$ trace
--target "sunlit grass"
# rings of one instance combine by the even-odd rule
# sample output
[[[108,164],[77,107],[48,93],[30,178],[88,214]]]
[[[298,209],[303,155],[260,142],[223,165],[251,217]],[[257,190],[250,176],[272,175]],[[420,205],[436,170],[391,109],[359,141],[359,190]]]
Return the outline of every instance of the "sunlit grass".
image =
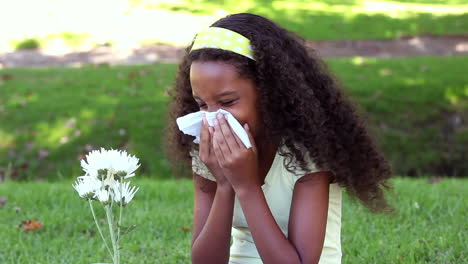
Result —
[[[465,224],[468,214],[466,190],[468,186],[467,179],[444,179],[434,184],[428,184],[427,179],[415,179],[393,178],[396,196],[389,199],[397,211],[397,215],[391,216],[369,214],[362,206],[351,201],[347,195],[343,195],[342,216],[342,241],[343,263],[383,263],[406,264],[433,263],[466,263],[468,259],[465,248],[468,237]],[[87,203],[78,196],[71,186],[72,181],[62,181],[57,183],[33,182],[20,183],[10,182],[0,184],[0,196],[6,196],[8,200],[4,207],[0,208],[0,263],[7,264],[33,262],[37,264],[62,263],[67,264],[105,262],[110,262],[96,229]],[[131,182],[140,188],[134,200],[125,210],[124,225],[136,224],[137,228],[124,238],[122,245],[122,262],[130,264],[179,263],[190,263],[190,249],[193,203],[193,189],[191,180],[167,181],[142,179],[138,178]],[[25,232],[18,226],[20,222],[29,219],[40,221],[45,226],[40,230]],[[102,223],[106,224],[100,207],[95,206]]]
[[[163,148],[163,131],[168,100],[166,89],[174,82],[177,66],[172,64],[159,64],[138,66],[96,67],[90,66],[73,69],[50,68],[40,69],[0,69],[0,77],[8,79],[0,86],[0,147],[0,171],[11,163],[19,179],[53,179],[75,177],[80,173],[78,160],[92,148],[103,147],[123,148],[142,158],[142,173],[162,178],[172,177]],[[429,171],[459,174],[468,171],[462,157],[466,154],[467,134],[457,120],[464,120],[468,114],[468,93],[467,89],[468,77],[465,73],[468,57],[420,58],[381,59],[369,58],[327,59],[332,71],[337,75],[345,87],[346,91],[361,108],[368,120],[369,125],[397,174],[424,174]]]
[[[373,1],[364,0],[358,1],[349,0],[315,1],[310,0],[300,1],[277,1],[257,0],[235,1],[231,0],[223,1],[198,1],[182,0],[180,1],[138,1],[147,8],[162,8],[176,12],[191,12],[195,14],[215,15],[244,12],[250,12],[266,16],[283,26],[298,33],[308,39],[371,39],[394,38],[406,35],[413,35],[431,33],[435,34],[464,33],[468,27],[466,16],[468,12],[468,4],[464,1],[381,1],[377,0]]]
[[[259,0],[193,1],[145,0],[133,1],[129,0],[101,1],[85,0],[81,1],[63,0],[43,4],[36,1],[26,0],[14,1],[10,0],[6,8],[0,9],[0,23],[9,27],[0,27],[0,50],[10,50],[23,40],[34,39],[40,47],[57,52],[65,52],[74,49],[88,49],[100,44],[111,44],[118,47],[127,48],[150,42],[168,43],[178,45],[187,45],[198,31],[230,13],[249,12],[262,15],[299,34],[308,39],[386,39],[415,34],[458,34],[467,32],[468,24],[468,3],[462,0],[446,1],[429,0],[385,1],[356,0],[282,1]],[[27,17],[29,20],[18,20],[17,17]],[[23,6],[28,6],[26,11]]]
[[[445,3],[433,4],[427,4],[415,1],[415,3],[404,3],[397,1],[388,1],[370,0],[354,1],[351,5],[344,0],[342,5],[339,1],[333,1],[329,2],[325,1],[310,1],[273,1],[272,6],[278,9],[310,9],[318,11],[347,13],[343,15],[351,15],[359,13],[375,14],[380,13],[386,14],[392,16],[391,12],[396,12],[396,15],[403,15],[406,13],[430,13],[434,15],[459,14],[468,12],[468,4],[462,1],[458,4],[449,4]]]

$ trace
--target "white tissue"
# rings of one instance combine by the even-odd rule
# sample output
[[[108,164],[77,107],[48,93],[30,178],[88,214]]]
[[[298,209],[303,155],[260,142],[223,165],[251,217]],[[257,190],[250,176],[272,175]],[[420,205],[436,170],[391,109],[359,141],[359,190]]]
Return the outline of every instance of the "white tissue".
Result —
[[[200,135],[202,124],[203,118],[203,114],[206,113],[206,117],[209,125],[214,126],[213,121],[218,113],[224,114],[226,118],[228,123],[231,127],[234,132],[244,144],[246,148],[251,148],[251,143],[247,133],[239,122],[235,118],[231,113],[222,109],[217,110],[219,111],[213,112],[200,111],[191,113],[182,117],[177,118],[176,121],[179,128],[183,133],[197,137],[193,142],[199,144],[200,139]]]

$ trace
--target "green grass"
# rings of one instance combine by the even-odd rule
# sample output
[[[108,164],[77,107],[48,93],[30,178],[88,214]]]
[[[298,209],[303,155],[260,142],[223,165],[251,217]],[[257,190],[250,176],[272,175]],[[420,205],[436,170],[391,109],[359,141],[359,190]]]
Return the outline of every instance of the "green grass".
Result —
[[[132,28],[144,28],[139,14],[157,19],[148,24],[175,24],[182,25],[178,34],[168,34],[167,27],[153,27],[144,34],[131,34],[124,40],[116,36],[109,35],[106,40],[98,31],[88,28],[88,32],[75,32],[68,28],[46,29],[30,33],[36,35],[31,39],[20,39],[12,35],[3,36],[3,46],[7,49],[30,49],[34,48],[49,49],[88,49],[102,45],[126,46],[130,43],[136,44],[165,43],[177,45],[184,45],[191,40],[186,36],[194,34],[193,30],[202,28],[229,14],[247,12],[261,15],[300,35],[306,39],[325,40],[364,39],[393,39],[410,35],[418,35],[433,34],[437,35],[456,34],[468,34],[468,2],[464,0],[304,0],[177,0],[129,0],[130,4],[124,12],[112,13],[102,17],[103,20],[117,21],[117,28],[121,27],[119,21]],[[119,4],[116,8],[120,9],[125,7]],[[52,11],[45,8],[42,13]]]
[[[2,120],[9,120],[0,124],[0,139],[1,167],[6,168],[11,161],[13,168],[28,167],[17,171],[27,178],[56,177],[68,178],[79,173],[78,162],[82,155],[88,152],[86,146],[113,148],[125,148],[142,159],[142,174],[151,172],[160,177],[167,177],[169,167],[163,156],[161,144],[167,100],[164,90],[175,76],[175,65],[158,65],[154,66],[112,68],[106,67],[87,67],[79,69],[60,69],[2,70],[0,75],[9,80],[3,82],[0,88],[1,93],[0,104],[4,110],[0,114]],[[49,154],[44,160],[38,157],[40,150],[47,150]]]
[[[468,184],[467,179],[444,179],[434,184],[428,184],[426,179],[392,178],[395,187],[395,196],[389,199],[398,212],[395,216],[374,215],[369,213],[361,206],[350,200],[347,195],[343,195],[342,240],[343,263],[467,263],[466,246],[468,235],[466,220],[468,213],[466,191]],[[39,182],[7,182],[0,185],[0,196],[7,196],[8,200],[5,206],[0,209],[0,263],[71,263],[76,264],[110,261],[96,231],[93,219],[86,201],[79,198],[71,186],[72,181],[62,181],[57,183]],[[181,227],[191,227],[193,200],[192,184],[190,180],[167,181],[161,180],[135,179],[134,184],[141,187],[134,200],[124,211],[124,225],[135,224],[139,226],[123,240],[122,263],[189,263],[191,234],[190,230],[186,231]],[[18,227],[21,221],[31,219],[44,223],[44,227],[39,230],[27,232]],[[103,223],[106,223],[99,208],[98,213]]]
[[[163,43],[178,45],[184,45],[191,40],[186,36],[181,36],[194,34],[193,29],[202,28],[229,14],[247,12],[261,15],[300,35],[306,39],[325,40],[364,39],[393,39],[410,35],[419,35],[432,34],[439,35],[468,33],[468,2],[464,0],[310,0],[185,0],[129,0],[130,5],[125,8],[125,12],[119,12],[109,16],[103,16],[102,19],[124,21],[131,28],[142,28],[142,23],[139,14],[157,19],[148,24],[174,24],[183,25],[179,34],[169,34],[166,27],[154,27],[144,35],[138,34],[131,34],[124,40],[118,37],[109,35],[107,39],[102,39],[103,35],[92,29],[88,29],[88,33],[71,31],[66,28],[57,28],[60,32],[50,29],[45,29],[43,33],[33,32],[36,36],[32,39],[11,39],[15,36],[5,36],[5,49],[29,49],[33,48],[50,49],[87,49],[102,45],[126,46],[130,43],[136,44]],[[117,9],[124,8],[124,5],[118,5]]]
[[[422,175],[429,172],[436,174],[468,175],[468,165],[465,161],[468,151],[464,146],[468,145],[468,132],[465,121],[468,117],[468,76],[463,72],[468,65],[468,57],[427,58],[397,59],[382,60],[376,59],[368,59],[334,60],[330,61],[331,68],[338,76],[346,87],[349,95],[361,106],[366,115],[370,127],[378,142],[397,173],[407,175]]]
[[[162,136],[168,100],[165,91],[175,79],[176,65],[168,64],[115,67],[101,66],[70,69],[0,69],[0,174],[7,174],[16,179],[43,179],[54,180],[75,177],[82,173],[78,161],[93,148],[122,148],[141,159],[141,174],[161,178],[172,177],[162,146]],[[342,80],[353,100],[360,105],[372,131],[395,170],[400,175],[446,174],[468,175],[466,159],[468,138],[465,122],[468,118],[468,75],[464,74],[468,63],[468,57],[384,59],[327,59],[333,72]]]
[[[187,12],[199,15],[215,15],[222,10],[227,13],[249,12],[264,16],[295,32],[308,39],[324,39],[328,40],[345,39],[391,39],[408,35],[431,34],[466,34],[468,26],[468,2],[464,0],[445,1],[441,0],[395,0],[391,1],[375,0],[309,0],[293,1],[247,0],[241,2],[234,0],[198,0],[166,1],[138,0],[134,2],[147,8],[162,8],[177,12]]]

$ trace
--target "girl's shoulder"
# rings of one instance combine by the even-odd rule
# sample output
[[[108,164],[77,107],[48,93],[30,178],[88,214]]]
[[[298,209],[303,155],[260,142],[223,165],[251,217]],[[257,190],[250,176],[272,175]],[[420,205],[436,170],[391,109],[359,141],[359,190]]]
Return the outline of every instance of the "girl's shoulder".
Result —
[[[298,180],[304,176],[313,173],[323,171],[331,171],[328,166],[319,167],[313,160],[310,156],[308,152],[305,147],[300,144],[296,143],[295,146],[300,150],[305,162],[305,167],[302,167],[300,163],[286,145],[280,146],[278,150],[277,155],[279,155],[281,161],[281,165],[284,172],[286,174],[291,178],[294,184]],[[334,178],[330,183],[335,183]]]

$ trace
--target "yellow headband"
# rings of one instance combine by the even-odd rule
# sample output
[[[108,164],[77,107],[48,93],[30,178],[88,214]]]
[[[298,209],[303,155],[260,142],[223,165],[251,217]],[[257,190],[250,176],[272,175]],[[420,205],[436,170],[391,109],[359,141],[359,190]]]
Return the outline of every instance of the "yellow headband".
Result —
[[[253,54],[253,49],[250,43],[249,39],[238,33],[224,28],[216,27],[209,27],[196,35],[196,39],[192,47],[191,51],[198,49],[207,48],[217,48],[231,51],[247,57],[255,61]]]

